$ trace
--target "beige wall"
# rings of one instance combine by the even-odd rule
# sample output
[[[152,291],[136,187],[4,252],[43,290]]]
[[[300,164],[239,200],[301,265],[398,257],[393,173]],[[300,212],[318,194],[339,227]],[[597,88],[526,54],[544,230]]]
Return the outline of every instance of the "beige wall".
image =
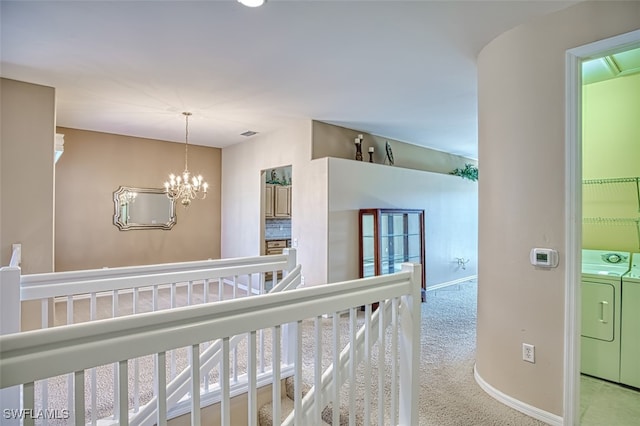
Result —
[[[395,166],[406,168],[447,174],[457,168],[464,168],[465,163],[478,164],[477,160],[467,158],[402,142],[395,140],[313,120],[313,137],[312,158],[331,157],[349,159],[355,159],[356,150],[354,140],[359,134],[363,134],[364,139],[362,143],[363,161],[369,162],[368,148],[374,146],[373,163],[384,164],[386,157],[385,145],[387,141],[391,144]]]
[[[55,111],[55,92],[54,88],[6,79],[0,79],[0,97],[1,101],[0,116],[1,129],[0,152],[0,266],[9,265],[12,252],[12,244],[19,242],[22,246],[22,273],[26,274],[52,272],[54,265],[54,165]],[[39,328],[41,323],[40,314],[41,310],[38,302],[22,302],[22,331]]]
[[[202,174],[210,186],[207,199],[194,201],[188,209],[176,205],[177,223],[171,230],[136,230],[120,231],[113,223],[114,208],[113,193],[120,186],[151,188],[161,188],[169,173],[181,173],[184,168],[184,143],[175,143],[58,127],[58,132],[65,135],[64,153],[56,165],[56,210],[55,269],[59,271],[186,261],[220,257],[220,207],[221,149],[189,145],[189,168],[191,172]]]
[[[483,49],[479,56],[479,160],[482,164],[482,176],[479,182],[479,265],[477,355],[477,371],[484,380],[498,390],[520,401],[559,416],[563,414],[563,381],[565,238],[565,156],[565,53],[568,49],[637,29],[640,22],[640,2],[587,2],[541,18],[502,34]],[[529,250],[534,247],[550,247],[560,251],[560,266],[551,270],[538,270],[528,263]],[[536,364],[522,361],[522,342],[536,345]]]
[[[54,203],[54,165],[55,109],[55,92],[53,88],[6,79],[0,79],[1,108],[0,191],[0,241],[1,265],[9,265],[13,243],[22,243],[22,273],[38,273],[53,271]]]

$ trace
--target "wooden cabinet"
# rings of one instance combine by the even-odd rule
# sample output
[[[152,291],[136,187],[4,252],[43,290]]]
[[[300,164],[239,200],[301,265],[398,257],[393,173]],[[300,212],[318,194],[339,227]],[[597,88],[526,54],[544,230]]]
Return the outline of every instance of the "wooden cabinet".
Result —
[[[282,254],[284,248],[290,247],[290,239],[283,240],[271,240],[265,241],[265,255],[273,255]],[[269,281],[272,277],[272,272],[267,272],[269,273],[265,273],[265,279]],[[282,278],[282,273],[278,271],[278,279]]]
[[[394,209],[361,209],[359,213],[359,263],[360,277],[366,277],[393,273],[401,270],[401,264],[405,262],[420,263],[422,267],[422,298],[425,299],[424,234],[424,210]]]
[[[291,217],[291,186],[274,186],[274,217]]]
[[[274,185],[267,184],[265,188],[265,217],[270,218],[274,217]]]
[[[265,218],[291,218],[291,186],[267,184],[265,188]]]

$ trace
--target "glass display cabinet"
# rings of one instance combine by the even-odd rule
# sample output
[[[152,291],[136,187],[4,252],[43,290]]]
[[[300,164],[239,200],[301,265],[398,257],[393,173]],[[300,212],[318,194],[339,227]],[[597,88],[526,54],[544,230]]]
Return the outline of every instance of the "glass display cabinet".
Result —
[[[402,209],[360,209],[359,214],[359,227],[360,277],[366,277],[393,273],[401,270],[401,264],[405,262],[420,263],[422,267],[422,299],[425,300],[424,236],[424,210]]]

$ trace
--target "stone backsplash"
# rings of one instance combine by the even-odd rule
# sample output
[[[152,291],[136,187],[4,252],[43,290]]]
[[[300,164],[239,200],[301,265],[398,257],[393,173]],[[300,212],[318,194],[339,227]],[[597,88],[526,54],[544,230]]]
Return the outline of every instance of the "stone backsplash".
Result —
[[[276,239],[291,239],[291,218],[277,218],[275,219],[266,219],[265,226],[265,239],[269,240]]]

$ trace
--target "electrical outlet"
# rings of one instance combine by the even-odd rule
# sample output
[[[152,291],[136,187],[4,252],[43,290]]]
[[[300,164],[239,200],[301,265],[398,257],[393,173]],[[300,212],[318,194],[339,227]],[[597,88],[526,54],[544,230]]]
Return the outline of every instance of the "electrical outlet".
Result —
[[[535,363],[535,346],[530,344],[523,343],[522,348],[522,358],[523,360],[528,362]]]

